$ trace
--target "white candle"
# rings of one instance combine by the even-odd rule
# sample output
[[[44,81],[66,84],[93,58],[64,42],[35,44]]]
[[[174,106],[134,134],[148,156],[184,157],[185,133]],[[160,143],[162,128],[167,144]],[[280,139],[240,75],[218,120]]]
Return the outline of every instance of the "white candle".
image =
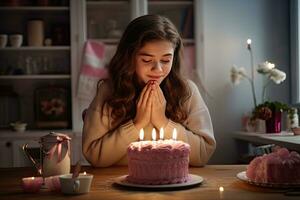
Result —
[[[139,139],[140,141],[139,146],[139,150],[141,150],[143,144],[142,140],[143,142],[144,136],[144,131],[145,130],[141,129],[139,135]]]
[[[160,135],[159,133],[160,137],[160,140],[163,140],[164,138],[164,129],[162,128],[160,128]]]
[[[156,141],[156,131],[154,127],[152,130],[152,140],[155,141]]]
[[[173,130],[172,138],[175,142],[177,138],[177,131],[175,127]]]
[[[223,198],[224,187],[220,186],[222,187],[219,187],[219,191],[220,199],[224,199]]]
[[[144,137],[144,131],[145,130],[141,129],[139,135],[139,140],[142,141],[143,141]]]

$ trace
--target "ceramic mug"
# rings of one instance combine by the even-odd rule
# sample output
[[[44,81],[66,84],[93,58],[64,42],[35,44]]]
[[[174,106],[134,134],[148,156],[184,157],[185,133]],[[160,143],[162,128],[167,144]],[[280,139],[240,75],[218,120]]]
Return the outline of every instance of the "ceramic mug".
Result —
[[[72,178],[72,174],[64,174],[66,175],[62,175],[58,178],[60,178],[61,192],[65,194],[81,194],[88,193],[90,190],[91,183],[93,178],[93,175],[89,174],[79,174],[79,176],[75,178]]]
[[[13,34],[15,35],[10,35],[9,37],[10,45],[13,47],[20,47],[22,45],[23,39],[23,35],[19,34]]]
[[[8,38],[7,34],[0,34],[0,48],[2,48],[6,47]]]

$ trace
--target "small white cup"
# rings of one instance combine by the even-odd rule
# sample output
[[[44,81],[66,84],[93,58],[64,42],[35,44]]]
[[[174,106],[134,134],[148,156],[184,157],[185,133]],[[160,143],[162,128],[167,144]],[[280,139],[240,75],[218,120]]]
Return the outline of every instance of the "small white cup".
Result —
[[[23,41],[23,35],[19,34],[12,34],[14,35],[10,35],[9,38],[10,45],[13,47],[20,47],[22,45]]]
[[[67,174],[59,176],[61,188],[61,192],[65,194],[81,194],[88,193],[90,190],[91,183],[93,178],[93,175],[89,174],[79,174],[79,176],[75,178],[72,178],[72,174]]]
[[[0,34],[0,48],[2,48],[6,47],[8,39],[8,38],[7,34]]]

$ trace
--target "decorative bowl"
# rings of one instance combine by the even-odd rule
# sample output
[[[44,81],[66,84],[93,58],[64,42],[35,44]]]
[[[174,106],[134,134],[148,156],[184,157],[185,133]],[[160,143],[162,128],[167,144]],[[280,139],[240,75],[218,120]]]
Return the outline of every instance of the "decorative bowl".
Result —
[[[16,122],[14,123],[9,124],[12,126],[15,131],[20,132],[24,132],[26,129],[27,123]]]

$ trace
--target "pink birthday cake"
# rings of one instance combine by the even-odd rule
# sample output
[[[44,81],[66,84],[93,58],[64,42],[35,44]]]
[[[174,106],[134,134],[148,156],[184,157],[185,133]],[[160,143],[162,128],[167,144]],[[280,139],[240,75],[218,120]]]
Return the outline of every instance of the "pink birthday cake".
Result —
[[[127,177],[127,181],[132,183],[139,184],[149,184],[153,185],[170,184],[180,183],[187,182],[189,178],[188,173],[189,175],[189,158],[190,148],[189,144],[185,143],[181,141],[165,140],[159,141],[150,141],[134,142],[130,144],[127,150],[128,162],[128,167],[129,173]]]
[[[251,161],[247,168],[246,174],[248,178],[252,181],[262,183],[300,183],[300,155],[294,151],[290,152],[285,148],[277,149],[272,153],[257,157]]]

